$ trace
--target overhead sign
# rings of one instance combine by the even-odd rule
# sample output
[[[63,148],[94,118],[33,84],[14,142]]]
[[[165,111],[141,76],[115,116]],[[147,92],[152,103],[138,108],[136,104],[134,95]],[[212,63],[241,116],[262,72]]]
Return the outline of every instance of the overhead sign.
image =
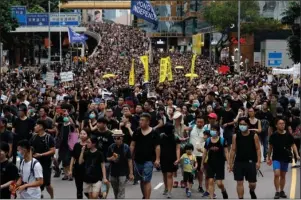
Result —
[[[26,25],[27,22],[26,17],[26,7],[24,6],[12,6],[11,8],[12,16],[17,19],[19,25]]]
[[[49,18],[48,14],[44,13],[39,13],[35,14],[27,14],[27,26],[48,26],[49,24]]]
[[[60,26],[58,25],[65,26],[79,26],[81,19],[81,15],[77,13],[51,13],[50,16],[50,25],[53,26]]]
[[[268,55],[268,67],[281,67],[282,63],[282,52],[269,52]]]
[[[144,19],[144,20],[149,22],[155,25],[156,28],[158,25],[158,20],[155,12],[151,4],[148,0],[134,0],[136,1],[131,1],[131,13],[139,18]]]

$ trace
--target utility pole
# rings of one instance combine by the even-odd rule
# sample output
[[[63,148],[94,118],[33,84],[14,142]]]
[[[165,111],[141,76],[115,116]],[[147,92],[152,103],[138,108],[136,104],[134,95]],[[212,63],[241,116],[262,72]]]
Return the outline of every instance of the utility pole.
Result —
[[[60,52],[60,65],[62,65],[62,45],[61,30],[61,17],[60,13],[61,15],[60,10],[60,2],[59,5],[59,27],[60,29],[59,34],[59,38]]]
[[[237,61],[238,71],[240,74],[240,62],[241,52],[240,39],[241,35],[240,37],[240,22],[241,18],[240,20],[241,10],[241,4],[240,0],[238,0],[238,22],[237,26],[238,32],[238,56]]]
[[[48,66],[50,69],[51,59],[51,39],[50,24],[50,6],[51,2],[49,0],[48,3]]]

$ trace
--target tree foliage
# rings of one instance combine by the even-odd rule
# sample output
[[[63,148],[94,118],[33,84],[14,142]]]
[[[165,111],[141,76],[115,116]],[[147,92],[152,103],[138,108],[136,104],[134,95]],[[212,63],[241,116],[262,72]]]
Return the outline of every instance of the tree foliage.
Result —
[[[17,20],[16,19],[12,17],[11,12],[11,7],[10,0],[0,0],[0,32],[1,36],[0,38],[1,42],[3,41],[3,37],[4,37],[11,31],[15,30],[18,26]]]
[[[283,17],[281,21],[282,21],[283,24],[290,25],[292,31],[292,35],[287,39],[288,49],[290,57],[294,62],[295,63],[299,63],[300,61],[300,45],[301,41],[300,36],[300,24],[295,24],[295,20],[299,18],[300,18],[300,10],[301,12],[300,6],[300,2],[291,2],[288,8],[282,13]]]

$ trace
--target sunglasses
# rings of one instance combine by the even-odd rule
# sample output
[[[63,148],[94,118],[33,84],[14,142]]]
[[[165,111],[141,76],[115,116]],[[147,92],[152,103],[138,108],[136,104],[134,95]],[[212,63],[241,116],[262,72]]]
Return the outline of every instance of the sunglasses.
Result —
[[[114,140],[120,140],[122,138],[120,137],[113,137]]]

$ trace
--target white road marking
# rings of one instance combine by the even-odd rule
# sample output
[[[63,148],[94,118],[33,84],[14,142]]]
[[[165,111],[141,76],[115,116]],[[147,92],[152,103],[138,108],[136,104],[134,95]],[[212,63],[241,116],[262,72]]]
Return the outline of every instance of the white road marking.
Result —
[[[162,182],[158,184],[154,189],[155,190],[159,189],[164,183]]]

